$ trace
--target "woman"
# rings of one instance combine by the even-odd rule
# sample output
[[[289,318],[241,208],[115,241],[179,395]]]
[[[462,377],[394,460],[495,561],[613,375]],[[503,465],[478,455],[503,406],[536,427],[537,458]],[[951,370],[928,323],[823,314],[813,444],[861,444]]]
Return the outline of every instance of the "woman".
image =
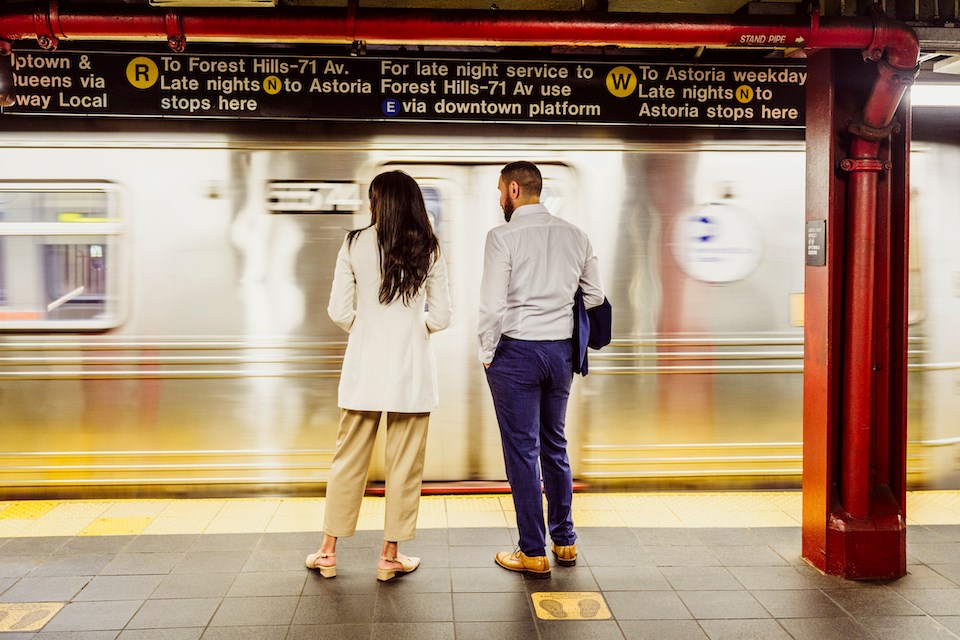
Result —
[[[326,494],[324,534],[319,551],[306,557],[306,567],[318,569],[324,578],[336,576],[336,545],[338,538],[354,535],[381,412],[387,411],[386,470],[386,507],[383,545],[376,578],[382,581],[416,570],[421,560],[398,553],[398,542],[414,539],[418,514],[429,413],[438,403],[436,368],[429,335],[449,326],[451,311],[446,267],[417,182],[401,171],[391,171],[375,177],[370,186],[371,225],[348,233],[338,255],[328,309],[331,320],[349,333],[339,386],[340,426]]]

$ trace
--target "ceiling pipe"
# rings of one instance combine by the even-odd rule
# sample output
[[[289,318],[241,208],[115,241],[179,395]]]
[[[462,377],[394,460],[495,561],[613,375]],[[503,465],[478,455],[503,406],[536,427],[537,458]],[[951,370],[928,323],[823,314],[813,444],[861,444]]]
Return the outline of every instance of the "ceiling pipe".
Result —
[[[35,39],[44,49],[55,50],[61,40],[125,40],[166,39],[172,50],[183,51],[187,42],[340,43],[443,45],[668,47],[673,46],[744,47],[795,49],[838,48],[862,50],[865,60],[884,61],[895,71],[895,83],[881,78],[870,97],[863,120],[869,127],[887,127],[902,95],[899,72],[914,72],[919,56],[919,42],[914,32],[904,24],[892,22],[881,14],[859,18],[821,18],[815,11],[810,17],[736,16],[561,12],[357,9],[354,3],[345,8],[282,7],[275,9],[219,10],[155,10],[145,7],[108,5],[72,6],[63,11],[56,0],[39,1],[32,11],[9,5],[0,11],[0,53],[10,53],[14,41]]]
[[[55,48],[60,40],[136,40],[178,37],[197,42],[273,42],[347,44],[360,40],[370,44],[588,46],[650,47],[655,46],[749,46],[765,48],[854,48],[868,51],[876,61],[886,48],[892,65],[907,68],[917,64],[909,60],[919,49],[915,34],[905,25],[875,18],[839,18],[759,16],[721,16],[615,13],[442,10],[409,10],[291,7],[237,10],[153,10],[145,7],[109,5],[70,6],[64,11],[55,0],[40,2],[33,11],[24,11],[19,4],[0,9],[0,39],[10,42],[35,38],[43,48]]]
[[[344,8],[281,7],[276,9],[218,10],[154,10],[146,7],[109,5],[71,6],[64,12],[56,0],[42,0],[31,11],[18,4],[0,9],[0,54],[10,52],[14,41],[34,39],[45,49],[55,50],[61,40],[126,40],[165,39],[174,51],[183,51],[187,42],[342,43],[442,45],[671,47],[675,46],[742,47],[796,49],[838,48],[862,50],[864,59],[880,63],[880,73],[853,135],[868,141],[887,131],[906,87],[916,74],[920,45],[915,33],[905,24],[890,21],[880,12],[861,18],[821,18],[816,11],[807,17],[690,15],[564,12],[357,9],[355,0]]]
[[[869,141],[886,135],[904,91],[916,74],[920,41],[907,25],[890,21],[880,11],[863,18],[821,18],[816,11],[807,17],[733,16],[564,12],[357,9],[354,0],[345,8],[282,7],[270,10],[158,10],[134,6],[98,5],[61,9],[57,0],[42,0],[30,11],[17,4],[0,9],[0,54],[9,54],[15,41],[34,39],[45,49],[55,50],[61,40],[126,40],[165,39],[174,51],[183,51],[187,42],[230,42],[351,44],[358,41],[373,44],[544,46],[592,46],[649,47],[690,46],[801,49],[833,48],[860,49],[865,59],[880,63],[880,73],[866,104],[861,121],[851,130],[857,138]],[[0,87],[10,85],[0,77]]]

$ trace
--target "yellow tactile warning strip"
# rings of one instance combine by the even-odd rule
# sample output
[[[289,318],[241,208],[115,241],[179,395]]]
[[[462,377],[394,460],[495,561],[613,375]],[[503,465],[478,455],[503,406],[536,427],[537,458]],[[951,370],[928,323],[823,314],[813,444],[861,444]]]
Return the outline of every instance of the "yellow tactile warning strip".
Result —
[[[320,531],[322,527],[325,502],[324,498],[268,498],[260,499],[178,499],[46,501],[0,501],[0,537],[85,536],[154,534],[257,533]],[[574,495],[574,522],[581,527],[713,527],[781,527],[800,526],[802,517],[802,495],[800,491],[782,492],[624,493],[579,493]],[[422,498],[418,525],[420,529],[495,527],[516,525],[510,495],[430,496]],[[909,524],[960,524],[960,491],[920,491],[908,493],[907,518]],[[364,497],[357,528],[375,531],[383,527],[384,505],[383,497]]]
[[[602,596],[599,592],[534,592],[532,596],[535,610],[538,618],[546,620],[572,620],[607,619],[611,617],[611,613]]]
[[[39,630],[63,607],[65,603],[53,602],[44,603],[12,603],[0,604],[0,632],[16,632],[21,631],[26,632]]]
[[[0,510],[0,519],[14,519],[34,520],[44,515],[56,507],[59,503],[55,501],[39,501],[19,502],[8,504]]]

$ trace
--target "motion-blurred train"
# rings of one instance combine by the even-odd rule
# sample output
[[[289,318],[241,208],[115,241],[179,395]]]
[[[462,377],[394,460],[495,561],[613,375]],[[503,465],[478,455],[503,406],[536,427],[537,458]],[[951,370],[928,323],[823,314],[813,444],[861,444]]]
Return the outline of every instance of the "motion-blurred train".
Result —
[[[503,221],[496,186],[501,165],[520,158],[538,162],[545,176],[544,200],[551,211],[583,227],[592,238],[614,310],[614,342],[591,356],[590,376],[576,379],[567,418],[574,477],[590,486],[723,487],[798,487],[801,469],[805,159],[802,133],[689,132],[603,127],[176,122],[2,117],[0,135],[0,483],[5,495],[272,491],[286,493],[321,490],[329,469],[337,426],[336,388],[346,338],[325,312],[337,250],[346,230],[368,224],[367,185],[379,172],[401,168],[419,181],[449,266],[455,313],[451,328],[433,337],[441,378],[441,404],[432,416],[425,480],[474,487],[505,480],[498,430],[476,349],[477,297],[485,233]],[[960,487],[960,251],[960,143],[914,140],[910,261],[909,481],[913,487]],[[376,455],[369,481],[382,480],[382,456]]]

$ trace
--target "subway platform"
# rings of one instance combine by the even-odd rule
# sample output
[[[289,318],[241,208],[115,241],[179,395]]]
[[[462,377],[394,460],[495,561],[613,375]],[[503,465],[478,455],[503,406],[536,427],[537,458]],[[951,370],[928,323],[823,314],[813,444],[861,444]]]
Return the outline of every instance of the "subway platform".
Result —
[[[493,554],[515,546],[514,516],[509,496],[427,496],[423,498],[418,536],[400,550],[424,558],[418,571],[381,584],[375,579],[383,511],[382,498],[365,497],[357,535],[339,542],[337,578],[325,579],[303,567],[304,557],[317,548],[325,500],[300,498],[202,500],[0,501],[0,640],[133,640],[260,639],[522,640],[761,639],[831,640],[960,638],[960,492],[913,492],[908,495],[908,575],[896,581],[854,582],[822,575],[800,558],[800,492],[725,493],[585,493],[574,496],[579,555],[575,568],[552,565],[552,577],[544,581],[510,573],[494,565]]]

